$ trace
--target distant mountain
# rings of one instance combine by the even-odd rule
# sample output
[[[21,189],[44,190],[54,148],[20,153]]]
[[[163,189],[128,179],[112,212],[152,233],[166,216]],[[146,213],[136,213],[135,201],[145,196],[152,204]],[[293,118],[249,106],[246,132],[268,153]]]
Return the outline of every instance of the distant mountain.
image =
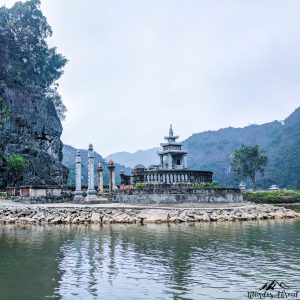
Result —
[[[110,155],[105,158],[107,160],[111,159],[116,162],[129,167],[132,168],[139,163],[141,163],[146,166],[159,163],[159,159],[157,153],[160,149],[161,148],[150,148],[152,149],[144,150],[139,150],[133,153],[125,152],[118,152]]]
[[[64,145],[63,148],[63,161],[62,161],[65,166],[69,168],[68,184],[75,184],[75,162],[77,149],[73,147],[68,145]],[[108,184],[108,173],[107,164],[103,157],[96,152],[94,152],[95,179],[95,183],[97,186],[97,166],[100,161],[103,166],[104,184]],[[88,161],[87,150],[81,148],[82,170],[82,178],[83,176],[82,184],[87,186],[88,182]],[[115,168],[116,176],[116,183],[119,184],[120,182],[120,178],[119,174],[122,169],[125,174],[130,174],[131,170],[130,168],[123,166],[119,164],[115,163],[116,169]]]
[[[197,169],[205,169],[214,171],[214,178],[223,185],[232,186],[236,186],[238,182],[230,171],[230,162],[235,149],[239,148],[242,144],[249,145],[259,144],[265,149],[269,158],[269,162],[266,171],[265,177],[261,178],[258,183],[262,187],[268,187],[272,184],[277,184],[281,187],[292,188],[300,188],[300,108],[299,108],[283,122],[276,121],[261,125],[252,125],[242,128],[227,128],[216,131],[210,131],[192,135],[191,137],[184,141],[184,147],[189,152],[188,159],[189,167]]]
[[[276,121],[260,125],[252,125],[242,128],[233,128],[231,127],[214,131],[210,131],[194,134],[183,142],[183,148],[188,151],[188,167],[192,169],[210,170],[214,172],[214,179],[224,186],[238,186],[238,181],[230,171],[230,166],[231,158],[235,150],[243,145],[252,145],[259,144],[266,150],[269,160],[265,176],[258,181],[258,186],[266,188],[272,184],[276,184],[283,188],[300,188],[300,108],[299,108],[282,122]],[[131,167],[139,163],[148,166],[153,163],[157,164],[159,160],[156,153],[160,148],[154,148],[147,150],[141,150],[133,153],[122,152],[107,156],[118,162]]]

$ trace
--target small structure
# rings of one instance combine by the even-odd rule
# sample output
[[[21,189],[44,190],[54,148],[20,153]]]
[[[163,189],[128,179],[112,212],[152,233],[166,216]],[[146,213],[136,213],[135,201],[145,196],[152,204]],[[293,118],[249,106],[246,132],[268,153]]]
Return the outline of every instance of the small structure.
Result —
[[[123,173],[120,174],[121,180],[121,189],[128,189],[124,186],[138,183],[151,184],[184,184],[207,183],[212,182],[212,178],[213,172],[197,170],[189,170],[187,167],[187,163],[186,158],[188,153],[182,149],[182,143],[175,142],[179,137],[174,135],[172,126],[170,124],[169,135],[164,138],[168,141],[161,144],[163,150],[158,152],[158,156],[160,157],[160,165],[151,165],[148,169],[144,166],[140,164],[136,165],[132,172],[132,175],[126,175]]]
[[[12,197],[16,196],[17,192],[16,194],[16,188],[14,187],[7,187],[6,190],[7,196]]]
[[[51,186],[46,185],[40,186],[20,186],[17,191],[18,196],[15,195],[17,200],[22,202],[29,203],[50,203],[69,202],[73,200],[74,194],[74,187],[65,185]]]
[[[276,185],[270,185],[272,186],[268,189],[271,190],[280,190],[280,188]]]
[[[239,189],[242,191],[245,191],[246,189],[246,185],[242,180],[239,185]]]

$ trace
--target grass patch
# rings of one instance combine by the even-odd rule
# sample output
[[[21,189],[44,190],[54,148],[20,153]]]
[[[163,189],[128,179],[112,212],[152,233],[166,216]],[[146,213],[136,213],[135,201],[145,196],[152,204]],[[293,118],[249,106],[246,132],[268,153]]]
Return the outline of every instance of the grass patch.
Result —
[[[243,194],[244,200],[253,202],[258,203],[268,203],[272,204],[281,203],[300,203],[300,190],[279,190],[277,191],[270,191],[248,192],[244,192]]]
[[[212,189],[221,188],[221,187],[218,182],[212,181],[214,182],[200,183],[196,183],[192,185],[192,188],[195,189]]]
[[[134,187],[135,187],[135,189],[141,190],[145,189],[145,184],[143,183],[136,183]]]

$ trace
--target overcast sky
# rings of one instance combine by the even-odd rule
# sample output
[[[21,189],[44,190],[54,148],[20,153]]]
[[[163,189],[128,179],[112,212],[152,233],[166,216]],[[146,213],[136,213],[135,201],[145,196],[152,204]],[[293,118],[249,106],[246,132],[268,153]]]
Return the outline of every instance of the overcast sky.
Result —
[[[104,156],[119,151],[132,151],[158,146],[168,131],[169,123],[173,124],[175,133],[183,140],[194,133],[232,126],[237,127],[268,122],[275,119],[282,120],[295,110],[300,104],[300,0],[292,0],[129,0],[42,0],[42,9],[55,33],[49,43],[58,47],[59,51],[70,60],[60,81],[60,92],[68,109],[62,139],[64,143],[80,148],[85,148],[92,142],[97,151]],[[10,5],[16,1],[0,0],[0,4]]]

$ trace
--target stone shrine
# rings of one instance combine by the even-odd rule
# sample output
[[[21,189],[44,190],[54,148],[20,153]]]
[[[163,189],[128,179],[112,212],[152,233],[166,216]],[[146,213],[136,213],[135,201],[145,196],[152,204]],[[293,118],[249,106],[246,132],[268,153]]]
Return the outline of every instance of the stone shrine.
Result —
[[[172,125],[171,126],[170,124],[169,135],[163,138],[168,141],[166,142],[168,143],[162,143],[160,144],[163,149],[160,153],[159,151],[158,154],[160,158],[160,169],[166,169],[170,170],[179,169],[187,169],[187,165],[186,158],[187,152],[181,149],[183,144],[181,143],[176,142],[176,139],[180,138],[178,136],[174,136],[173,133]]]
[[[160,165],[152,165],[147,168],[139,163],[133,170],[131,175],[120,174],[121,180],[121,189],[128,189],[127,187],[133,184],[139,183],[150,184],[184,184],[207,183],[212,182],[212,178],[213,172],[198,170],[189,170],[187,167],[187,152],[182,149],[183,144],[175,141],[179,138],[174,135],[172,126],[170,124],[169,135],[165,137],[166,143],[161,143],[162,149],[158,154],[160,161]]]

